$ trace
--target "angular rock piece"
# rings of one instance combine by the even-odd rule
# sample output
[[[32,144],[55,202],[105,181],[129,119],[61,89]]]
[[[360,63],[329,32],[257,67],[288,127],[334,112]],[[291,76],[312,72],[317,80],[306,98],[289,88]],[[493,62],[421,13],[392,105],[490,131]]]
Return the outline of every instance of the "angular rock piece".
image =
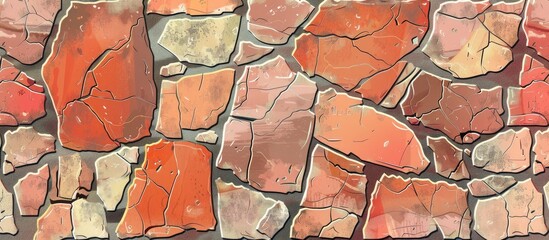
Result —
[[[34,236],[34,240],[47,240],[60,239],[71,238],[72,236],[71,208],[71,204],[59,203],[50,204],[46,211],[38,218],[37,223],[37,230]]]
[[[76,150],[109,151],[116,148],[122,143],[133,142],[150,135],[150,126],[156,104],[156,90],[153,78],[153,59],[149,44],[144,18],[142,13],[143,7],[140,1],[117,1],[85,2],[72,3],[59,25],[59,32],[53,43],[52,52],[43,66],[42,75],[48,87],[58,118],[59,139],[64,147]]]
[[[8,174],[16,170],[15,168],[36,163],[45,155],[49,153],[55,152],[55,138],[49,134],[42,134],[38,132],[31,126],[29,127],[20,127],[14,131],[7,131],[4,136],[5,143],[2,149],[5,154],[3,166],[3,173]]]
[[[44,205],[45,200],[48,190],[48,182],[50,177],[49,172],[49,168],[47,164],[42,167],[35,173],[28,172],[23,178],[18,180],[14,187],[14,192],[16,196],[16,200],[19,207],[20,214],[23,216],[38,216],[40,208]]]
[[[211,130],[208,131],[204,132],[203,132],[196,135],[195,140],[195,141],[200,142],[208,143],[212,144],[216,144],[218,137],[218,136],[215,131]]]
[[[520,77],[519,82],[520,86],[525,87],[535,81],[542,81],[549,82],[549,67],[545,67],[544,64],[533,58],[530,55],[526,54],[523,56],[522,69],[520,73]]]
[[[237,54],[234,58],[233,60],[237,65],[241,65],[255,61],[267,55],[272,52],[275,48],[268,46],[260,46],[248,41],[241,41],[239,45],[239,49]]]
[[[289,211],[283,202],[264,197],[260,192],[250,190],[241,186],[236,186],[231,183],[227,183],[219,178],[215,181],[218,192],[218,214],[222,238],[235,239],[247,238],[250,239],[270,239],[282,228],[289,217]]]
[[[39,61],[43,57],[44,47],[51,32],[55,17],[61,9],[61,0],[22,1],[18,0],[5,0],[0,3],[0,24],[2,27],[0,31],[0,45],[6,52],[10,56],[25,64],[33,64]]]
[[[515,177],[509,176],[496,175],[492,175],[481,179],[474,179],[467,184],[469,190],[471,194],[476,197],[483,197],[492,196],[497,194],[501,194],[516,183]]]
[[[435,169],[438,174],[447,178],[452,179],[457,181],[470,178],[469,172],[463,160],[463,150],[458,148],[454,145],[448,141],[447,137],[443,137],[433,138],[429,136],[427,138],[427,143],[429,147],[433,152],[434,157],[435,161]]]
[[[148,0],[147,13],[155,13],[163,15],[169,15],[179,13],[185,13],[189,15],[197,16],[204,15],[215,15],[220,14],[224,12],[233,12],[237,8],[243,4],[241,0],[172,0]]]
[[[533,150],[535,157],[533,169],[534,174],[538,174],[544,172],[546,167],[549,167],[549,129],[543,131],[537,131],[535,134],[535,142],[532,150]]]
[[[429,161],[423,152],[421,144],[411,129],[391,116],[377,111],[373,108],[362,104],[362,99],[352,97],[344,93],[338,93],[333,89],[329,89],[318,94],[314,110],[316,117],[314,136],[317,140],[348,155],[352,153],[364,161],[390,168],[406,173],[411,172],[418,174],[427,168]]]
[[[516,131],[512,129],[497,134],[497,135],[490,139],[480,143],[474,148],[472,155],[472,161],[474,166],[480,167],[488,171],[498,173],[504,172],[517,173],[522,171],[530,167],[530,153],[532,142],[529,128],[523,128],[522,130]]]
[[[72,203],[71,214],[72,223],[73,227],[72,232],[74,238],[77,239],[102,238],[108,238],[107,226],[106,215],[102,205],[99,203],[94,202],[90,202],[85,199],[79,199]]]
[[[232,14],[221,17],[210,17],[203,19],[173,19],[168,21],[158,41],[161,46],[165,48],[177,57],[181,61],[209,66],[214,66],[221,63],[227,63],[235,47],[240,25],[240,16],[235,14]]]
[[[98,158],[95,164],[97,183],[97,194],[103,202],[103,204],[107,211],[115,211],[118,204],[122,199],[125,187],[130,182],[131,168],[130,163],[123,158],[118,151],[118,153],[114,153]]]
[[[472,143],[480,137],[480,134],[490,134],[495,133],[503,127],[503,121],[501,117],[504,111],[502,104],[502,88],[498,86],[491,89],[481,89],[477,86],[472,84],[453,83],[449,80],[428,73],[422,72],[416,79],[412,81],[409,91],[404,100],[400,103],[404,116],[410,116],[413,121],[422,123],[426,127],[441,131],[450,138],[459,143]]]
[[[528,1],[525,13],[525,18],[523,28],[525,32],[527,40],[527,46],[528,46],[536,50],[538,55],[548,60],[549,60],[549,43],[547,39],[547,35],[549,34],[549,15],[547,14],[547,10],[549,7],[549,0],[537,0],[535,1]]]
[[[14,235],[18,232],[17,226],[15,224],[13,213],[13,194],[9,192],[5,187],[2,181],[0,181],[0,234],[5,233],[9,234]]]
[[[544,235],[548,232],[543,215],[543,200],[542,193],[537,190],[531,180],[531,178],[518,183],[503,194],[492,198],[479,200],[475,208],[474,217],[474,230],[481,236],[486,239],[504,239],[515,236],[525,236],[531,233],[538,233]]]
[[[157,131],[170,138],[181,138],[181,129],[188,129],[192,130],[203,129],[208,129],[217,123],[219,117],[225,110],[229,101],[234,81],[235,69],[223,69],[210,73],[200,74],[184,77],[175,82],[165,80],[162,84],[159,116],[156,127]]]
[[[59,165],[50,170],[52,178],[52,185],[50,193],[50,199],[53,201],[73,201],[78,195],[87,196],[91,190],[93,179],[93,172],[81,158],[79,154],[76,153],[71,155],[59,156]]]
[[[364,239],[379,239],[387,237],[396,238],[417,238],[426,237],[431,233],[439,229],[442,235],[445,239],[453,239],[457,238],[470,239],[470,230],[471,216],[467,201],[467,190],[461,188],[454,184],[449,184],[445,182],[435,182],[425,179],[404,179],[398,176],[388,176],[384,174],[377,183],[371,199],[366,222],[363,231]]]
[[[311,76],[318,74],[329,81],[342,87],[346,90],[351,90],[363,79],[371,76],[394,65],[404,56],[418,47],[428,29],[429,24],[428,15],[430,4],[429,0],[405,1],[394,1],[381,4],[374,4],[368,1],[334,1],[324,0],[318,12],[312,20],[305,28],[307,32],[297,38],[293,55],[304,71]]]
[[[179,62],[174,62],[176,63],[171,63],[167,65],[161,67],[160,71],[160,75],[164,77],[168,77],[177,75],[181,75],[184,74],[187,68],[185,65]]]
[[[336,208],[328,208],[318,209],[302,208],[294,219],[292,224],[291,237],[297,239],[304,239],[316,236],[323,238],[345,238],[350,239],[353,232],[358,222],[358,218],[355,214],[351,214],[344,210]]]
[[[248,6],[249,6],[247,14],[248,24],[248,30],[260,41],[269,44],[285,44],[291,35],[296,31],[297,27],[305,21],[314,8],[307,0],[248,0]]]
[[[135,169],[135,177],[128,190],[128,199],[124,214],[117,228],[116,233],[119,238],[130,238],[145,235],[150,238],[167,238],[183,232],[189,229],[195,229],[199,231],[213,230],[216,224],[216,220],[213,213],[211,190],[211,153],[204,146],[188,142],[173,142],[161,140],[155,143],[146,146],[145,160],[141,168]]]
[[[117,154],[129,163],[132,164],[134,164],[138,162],[139,154],[139,148],[137,147],[122,147],[117,153]]]

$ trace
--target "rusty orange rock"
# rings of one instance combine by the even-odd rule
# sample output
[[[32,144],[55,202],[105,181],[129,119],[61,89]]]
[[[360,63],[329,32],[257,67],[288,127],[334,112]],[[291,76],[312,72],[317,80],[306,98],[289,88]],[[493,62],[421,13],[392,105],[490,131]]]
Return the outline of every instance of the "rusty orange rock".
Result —
[[[531,47],[537,51],[538,55],[548,60],[549,60],[549,43],[547,39],[547,34],[549,34],[549,16],[547,13],[547,9],[549,6],[549,0],[537,0],[535,1],[528,1],[525,13],[525,18],[523,26],[524,31],[526,35],[527,41],[527,46]]]
[[[185,13],[189,15],[197,16],[204,15],[214,15],[221,14],[224,12],[231,12],[235,9],[242,5],[242,0],[148,0],[147,13],[155,13],[165,15],[169,15],[179,13]]]

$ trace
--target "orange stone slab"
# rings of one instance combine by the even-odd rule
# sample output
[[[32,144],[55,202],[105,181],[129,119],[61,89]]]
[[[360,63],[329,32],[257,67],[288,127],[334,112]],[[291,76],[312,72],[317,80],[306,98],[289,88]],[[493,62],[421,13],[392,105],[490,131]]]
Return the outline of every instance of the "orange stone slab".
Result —
[[[37,230],[34,236],[34,240],[45,240],[72,238],[71,208],[71,204],[61,203],[55,203],[49,205],[46,211],[38,218],[37,223]]]
[[[163,15],[169,15],[179,13],[185,13],[189,15],[197,16],[206,15],[216,15],[221,14],[225,12],[233,12],[237,8],[243,4],[241,0],[148,0],[147,9],[147,13],[155,13]]]
[[[549,15],[547,14],[547,10],[549,7],[549,0],[537,0],[535,1],[527,1],[527,6],[524,14],[525,18],[523,26],[524,31],[526,35],[527,45],[537,51],[538,55],[548,60],[549,60],[549,40],[547,40],[547,36],[549,33]]]

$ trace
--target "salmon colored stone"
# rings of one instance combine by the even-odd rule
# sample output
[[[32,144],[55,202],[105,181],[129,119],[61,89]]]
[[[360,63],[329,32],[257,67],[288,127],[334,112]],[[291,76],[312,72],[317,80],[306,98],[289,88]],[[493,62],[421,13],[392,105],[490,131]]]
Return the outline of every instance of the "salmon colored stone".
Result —
[[[549,32],[549,15],[547,14],[547,10],[549,7],[549,0],[537,0],[535,1],[528,1],[525,13],[525,18],[523,26],[524,31],[526,35],[527,41],[526,45],[537,51],[537,54],[542,57],[549,60],[549,43],[547,39]]]
[[[44,205],[45,200],[48,189],[48,182],[50,177],[49,172],[49,168],[47,164],[42,167],[35,173],[31,172],[27,173],[24,177],[18,180],[14,187],[14,192],[16,196],[17,203],[19,207],[20,214],[23,216],[38,216],[40,208]]]
[[[495,175],[491,175],[482,179],[474,179],[467,184],[469,190],[472,196],[479,197],[494,196],[492,195],[501,194],[516,183],[515,177],[509,176]]]
[[[544,172],[546,167],[549,167],[549,129],[543,131],[537,131],[535,134],[535,140],[534,145],[532,150],[534,151],[535,159],[533,169],[534,174],[538,174]]]
[[[271,53],[274,49],[273,47],[263,46],[257,45],[251,42],[247,41],[241,41],[239,45],[238,53],[237,54],[234,58],[233,60],[237,65],[241,65],[255,61]]]
[[[336,208],[326,208],[318,209],[302,208],[294,219],[292,225],[292,229],[290,234],[291,238],[298,239],[306,239],[310,237],[316,237],[333,239],[334,238],[343,238],[350,239],[352,233],[358,222],[358,216],[351,214],[344,210]]]
[[[49,205],[46,211],[38,218],[37,223],[37,230],[34,236],[34,240],[44,240],[63,239],[72,237],[71,208],[71,204],[61,203],[55,203]]]
[[[474,149],[472,155],[472,162],[474,166],[480,167],[488,171],[498,173],[505,172],[518,173],[530,167],[530,151],[532,144],[532,140],[529,128],[523,128],[517,132],[513,129],[498,133],[497,135],[492,138],[478,144]]]
[[[433,138],[429,136],[427,138],[427,144],[433,152],[434,157],[435,161],[435,168],[437,173],[447,178],[452,179],[457,181],[470,178],[469,172],[463,160],[463,150],[450,143],[446,137]]]
[[[221,14],[225,12],[233,12],[237,8],[243,4],[241,0],[148,0],[147,13],[155,13],[165,15],[169,15],[179,13],[185,13],[189,15],[197,16],[206,15],[214,15]]]
[[[55,139],[52,135],[39,133],[32,127],[20,127],[13,131],[7,131],[4,135],[5,144],[3,145],[2,149],[5,155],[4,157],[3,172],[5,175],[15,171],[16,168],[37,163],[43,156],[49,153],[55,152]]]

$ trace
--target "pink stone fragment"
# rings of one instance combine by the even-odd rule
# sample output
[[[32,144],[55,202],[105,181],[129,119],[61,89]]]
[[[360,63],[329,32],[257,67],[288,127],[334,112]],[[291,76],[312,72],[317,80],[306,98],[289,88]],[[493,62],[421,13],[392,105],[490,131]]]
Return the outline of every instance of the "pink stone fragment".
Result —
[[[273,47],[267,46],[260,46],[248,41],[241,41],[239,45],[239,49],[237,55],[235,56],[233,60],[237,65],[241,65],[255,61],[271,53],[274,49]]]
[[[210,15],[216,15],[221,14],[225,12],[233,12],[237,8],[243,4],[241,0],[148,0],[147,9],[147,13],[155,13],[163,15],[169,15],[179,13],[185,13],[189,15],[195,16]]]
[[[547,10],[549,7],[549,0],[537,0],[535,1],[529,1],[526,7],[525,16],[523,27],[527,40],[527,46],[531,47],[537,51],[538,55],[548,60],[549,60],[549,43],[547,39],[549,32],[549,15],[547,14]]]
[[[14,191],[19,208],[20,214],[23,216],[37,216],[40,209],[44,204],[48,189],[48,182],[50,177],[49,172],[49,168],[47,164],[36,171],[38,172],[32,173],[33,172],[28,173],[22,178],[18,180],[14,187]]]
[[[537,174],[545,172],[545,168],[549,166],[549,129],[543,131],[537,131],[535,134],[535,140],[533,148],[533,152],[535,156],[533,172]]]
[[[435,138],[428,136],[427,139],[427,144],[433,152],[434,157],[435,161],[435,168],[437,173],[447,178],[452,179],[457,181],[470,178],[469,172],[463,160],[463,150],[450,143],[446,137],[441,137]]]
[[[504,172],[517,173],[529,168],[531,163],[530,156],[530,151],[532,144],[532,140],[529,128],[523,128],[517,132],[513,129],[498,133],[497,135],[490,139],[480,143],[474,148],[472,155],[472,161],[474,166],[480,167],[488,171],[498,173]]]
[[[55,152],[55,138],[49,134],[43,134],[38,132],[32,127],[20,127],[14,131],[7,131],[4,136],[5,142],[2,149],[5,154],[4,158],[3,171],[4,174],[8,174],[14,171],[16,168],[37,163],[43,156],[49,153]]]
[[[291,238],[298,239],[306,239],[310,237],[331,238],[329,239],[338,238],[350,238],[358,222],[358,216],[351,214],[344,210],[336,208],[326,208],[318,209],[302,208],[294,219],[292,225],[292,229],[290,234]]]
[[[38,218],[37,223],[37,230],[34,236],[34,240],[44,240],[63,239],[72,237],[71,209],[71,204],[61,203],[53,203],[55,204],[50,204],[46,211]]]
[[[516,183],[515,177],[509,176],[496,175],[492,175],[481,179],[474,179],[467,184],[469,190],[472,196],[479,197],[494,196],[492,195],[501,194]]]
[[[161,67],[160,71],[160,75],[164,77],[168,77],[177,75],[181,75],[184,74],[187,68],[185,65],[179,62],[174,62],[176,63],[171,63]]]

